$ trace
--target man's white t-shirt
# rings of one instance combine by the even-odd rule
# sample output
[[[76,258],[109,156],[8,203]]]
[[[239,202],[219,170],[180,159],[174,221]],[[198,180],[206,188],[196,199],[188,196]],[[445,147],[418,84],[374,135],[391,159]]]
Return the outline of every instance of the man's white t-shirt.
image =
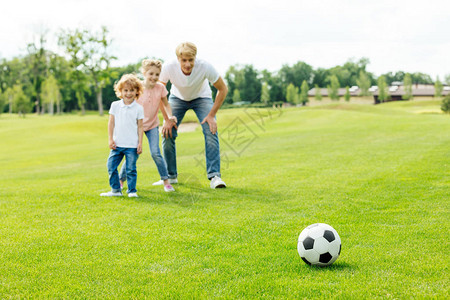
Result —
[[[110,115],[114,115],[114,121],[115,123],[113,137],[117,147],[130,148],[137,148],[139,143],[138,130],[137,121],[144,118],[144,114],[143,107],[134,100],[130,105],[126,105],[123,100],[117,100],[119,101],[114,101],[111,105],[109,112]]]
[[[194,63],[194,66],[190,75],[186,75],[182,72],[180,64],[178,60],[176,60],[163,64],[159,80],[166,84],[170,80],[172,85],[170,93],[180,99],[187,101],[202,97],[208,98],[212,98],[212,93],[208,81],[213,84],[219,79],[220,75],[212,65],[204,60],[196,59]]]

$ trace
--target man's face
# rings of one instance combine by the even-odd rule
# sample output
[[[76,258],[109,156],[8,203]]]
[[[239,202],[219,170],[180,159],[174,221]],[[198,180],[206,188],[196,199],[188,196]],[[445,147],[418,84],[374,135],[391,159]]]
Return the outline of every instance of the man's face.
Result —
[[[190,75],[194,66],[195,62],[195,58],[194,56],[190,56],[184,55],[183,54],[178,57],[179,64],[180,62],[182,72],[186,75]]]

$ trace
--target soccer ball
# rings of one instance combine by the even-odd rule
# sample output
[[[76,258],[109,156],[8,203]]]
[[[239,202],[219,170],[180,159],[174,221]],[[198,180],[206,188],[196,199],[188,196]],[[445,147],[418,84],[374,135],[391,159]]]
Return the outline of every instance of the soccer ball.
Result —
[[[322,223],[316,223],[307,227],[300,233],[297,248],[298,252],[303,261],[309,265],[326,266],[330,265],[339,257],[341,250],[341,240],[336,230],[329,225]]]

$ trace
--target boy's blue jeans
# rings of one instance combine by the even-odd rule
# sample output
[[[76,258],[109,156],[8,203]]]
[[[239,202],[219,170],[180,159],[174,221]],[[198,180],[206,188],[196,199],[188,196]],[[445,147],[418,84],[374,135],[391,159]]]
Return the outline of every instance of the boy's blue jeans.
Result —
[[[156,127],[148,131],[145,131],[145,134],[148,140],[151,155],[157,167],[161,180],[165,180],[169,178],[166,163],[164,159],[161,154],[159,144],[159,129],[160,128]],[[127,170],[126,163],[123,163],[120,172],[120,180],[125,181],[127,177],[126,174]]]
[[[193,109],[200,123],[207,116],[213,106],[213,102],[211,98],[198,98],[191,101],[184,101],[170,94],[169,99],[173,115],[177,117],[178,127],[188,109]],[[220,154],[218,133],[214,134],[211,133],[208,123],[206,122],[200,126],[202,127],[205,143],[206,169],[208,180],[216,176],[221,176],[220,171]],[[176,148],[175,141],[177,134],[177,130],[172,127],[172,137],[164,138],[163,136],[162,144],[164,157],[167,163],[169,178],[177,178]]]
[[[126,176],[128,183],[128,188],[127,193],[136,193],[137,172],[136,167],[136,163],[139,156],[136,148],[126,148],[118,147],[114,150],[112,149],[108,158],[107,165],[109,176],[109,182],[113,192],[117,192],[121,191],[119,176],[117,168],[125,155],[125,159],[124,166],[126,163]]]

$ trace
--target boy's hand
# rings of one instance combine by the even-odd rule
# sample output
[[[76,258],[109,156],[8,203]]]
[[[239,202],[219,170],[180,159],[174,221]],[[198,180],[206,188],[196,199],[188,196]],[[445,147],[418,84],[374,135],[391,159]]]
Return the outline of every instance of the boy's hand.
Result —
[[[140,143],[137,148],[137,154],[141,154],[142,152],[142,146]]]
[[[115,140],[111,140],[110,142],[109,140],[109,148],[113,150],[115,150],[117,147],[114,141]]]

